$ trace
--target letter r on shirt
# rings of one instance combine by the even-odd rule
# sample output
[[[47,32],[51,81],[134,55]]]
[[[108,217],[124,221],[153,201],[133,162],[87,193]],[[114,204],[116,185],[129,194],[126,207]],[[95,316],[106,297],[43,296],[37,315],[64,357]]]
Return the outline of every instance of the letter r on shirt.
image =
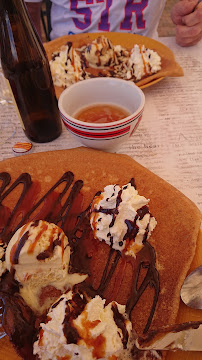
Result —
[[[131,23],[132,14],[135,13],[136,17],[136,24],[138,29],[144,29],[145,27],[145,21],[143,18],[143,10],[147,7],[148,3],[148,0],[142,0],[139,2],[131,0],[127,0],[127,2],[125,8],[125,15],[124,19],[121,23],[120,28],[122,30],[126,30],[131,31],[132,27],[132,21]]]

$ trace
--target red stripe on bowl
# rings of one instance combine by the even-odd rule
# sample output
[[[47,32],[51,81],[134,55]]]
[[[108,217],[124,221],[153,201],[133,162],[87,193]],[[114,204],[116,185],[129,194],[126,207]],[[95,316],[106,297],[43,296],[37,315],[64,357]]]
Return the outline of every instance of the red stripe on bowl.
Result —
[[[92,133],[87,131],[83,131],[78,129],[76,129],[68,124],[69,123],[64,122],[65,126],[73,133],[77,135],[89,138],[96,138],[94,139],[101,138],[107,138],[118,137],[127,133],[130,131],[130,126],[128,126],[122,129],[114,131],[108,132],[106,132],[102,133],[103,132],[96,133]]]
[[[122,122],[117,125],[113,125],[113,126],[109,124],[110,125],[104,125],[104,128],[114,128],[114,126],[119,127],[124,125],[125,124],[129,123],[133,121],[141,115],[143,111],[143,109],[141,109],[141,111],[134,117]],[[93,125],[82,125],[75,122],[66,117],[65,115],[60,112],[61,116],[64,121],[69,121],[67,122],[75,126],[84,128],[88,129],[92,128]],[[96,126],[98,129],[103,128],[103,123],[102,125],[96,124]]]
[[[63,117],[62,113],[61,115],[61,118],[65,125],[67,124],[72,127],[76,130],[87,131],[92,133],[92,135],[98,131],[101,132],[106,132],[106,133],[110,131],[118,131],[118,130],[126,127],[126,126],[130,126],[134,123],[139,122],[142,116],[142,114],[140,114],[138,118],[132,119],[125,124],[125,126],[125,127],[121,126],[116,126],[114,125],[107,129],[103,127],[104,128],[86,128],[85,126],[77,124],[73,124],[71,123]]]
[[[137,127],[139,123],[142,118],[142,115],[141,115],[138,120],[133,129],[130,135],[130,138],[134,132],[134,131]]]

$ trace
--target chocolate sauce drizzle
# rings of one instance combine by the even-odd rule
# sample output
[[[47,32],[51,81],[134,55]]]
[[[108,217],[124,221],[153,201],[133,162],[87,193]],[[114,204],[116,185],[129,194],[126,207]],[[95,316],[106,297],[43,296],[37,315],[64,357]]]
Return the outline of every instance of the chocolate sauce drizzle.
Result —
[[[158,272],[155,266],[156,257],[155,252],[152,246],[146,241],[143,249],[139,253],[139,260],[133,260],[138,262],[137,270],[133,274],[133,284],[130,295],[126,304],[126,312],[131,320],[132,312],[135,306],[140,299],[144,291],[149,287],[154,289],[154,295],[153,302],[149,317],[145,327],[143,333],[147,332],[151,324],[157,303],[160,290],[160,286]],[[103,297],[106,290],[115,272],[118,263],[122,256],[121,252],[115,250],[111,248],[109,254],[108,259],[103,272],[99,287],[95,289],[91,285],[87,288],[85,285],[85,289],[92,297],[97,294]],[[140,279],[141,268],[147,269],[146,274],[140,285],[138,286]]]
[[[116,269],[118,262],[121,257],[121,253],[119,251],[115,251],[115,250],[111,248],[109,254],[107,262],[105,267],[103,273],[100,283],[99,287],[96,289],[94,289],[95,293],[100,294],[98,295],[103,296],[103,294],[109,284]],[[111,259],[114,254],[115,254],[115,257],[110,266],[111,260]]]
[[[31,178],[29,174],[25,173],[19,176],[15,182],[4,192],[5,187],[9,185],[11,179],[9,173],[0,173],[0,178],[3,182],[1,187],[0,206],[3,206],[2,202],[19,184],[23,183],[23,188],[22,192],[1,233],[0,232],[0,236],[4,243],[8,243],[11,238],[16,231],[24,224],[31,219],[31,215],[39,208],[41,204],[45,202],[50,195],[63,183],[65,183],[65,186],[63,190],[56,199],[53,204],[47,215],[42,219],[44,220],[55,223],[56,225],[60,224],[59,226],[63,229],[73,202],[76,197],[79,193],[83,185],[83,181],[81,180],[76,181],[73,185],[69,195],[65,202],[63,206],[60,206],[60,209],[57,214],[54,215],[54,211],[61,202],[69,189],[74,180],[74,176],[72,172],[66,172],[35,205],[33,204],[32,208],[22,216],[22,219],[14,229],[10,230],[10,226],[11,222],[15,215],[18,208],[22,202],[31,186],[33,184]]]
[[[75,327],[74,328],[72,321],[76,318],[81,314],[84,309],[84,308],[87,303],[87,301],[84,296],[82,299],[78,293],[75,294],[73,294],[73,296],[71,300],[66,301],[65,318],[64,316],[63,327],[64,334],[67,340],[67,343],[72,344],[77,344],[77,343],[80,338],[78,332]]]
[[[0,178],[2,181],[2,183],[0,189],[0,196],[4,190],[9,184],[11,180],[11,178],[9,174],[5,172],[1,173],[0,174]]]
[[[29,221],[42,219],[54,223],[62,228],[68,237],[72,252],[71,262],[72,272],[79,271],[89,273],[85,264],[89,260],[84,250],[81,246],[83,239],[89,235],[90,231],[90,224],[89,220],[91,204],[82,212],[79,211],[73,228],[69,229],[67,225],[69,221],[69,218],[74,201],[79,198],[83,183],[82,179],[74,182],[74,176],[72,172],[68,171],[52,186],[46,194],[35,203],[31,204],[29,210],[24,212],[18,224],[13,227],[14,218],[22,203],[26,200],[26,196],[30,190],[34,185],[29,174],[25,172],[19,176],[9,188],[11,178],[8,173],[0,173],[0,179],[2,182],[0,189],[0,210],[5,208],[3,202],[15,188],[22,184],[23,187],[19,197],[0,233],[0,238],[7,244],[15,232],[24,224]],[[156,258],[154,249],[146,240],[145,236],[143,249],[139,252],[137,257],[138,265],[137,270],[134,274],[132,291],[126,305],[127,312],[131,318],[132,311],[143,293],[148,286],[154,288],[154,298],[152,307],[144,332],[147,332],[151,324],[158,298],[159,290],[159,282],[158,273],[155,267]],[[100,283],[97,289],[94,289],[87,281],[80,285],[84,287],[87,294],[92,295],[98,294],[102,297],[106,290],[114,274],[119,262],[124,256],[120,252],[110,248],[108,259],[104,268]],[[142,268],[147,270],[146,274],[142,282],[138,288],[139,280],[139,276]],[[148,207],[143,207],[138,211],[138,216],[143,217],[148,210]],[[128,223],[128,235],[134,236],[134,232],[130,229],[132,225]],[[60,193],[58,188],[61,184],[65,184],[63,189]],[[130,183],[135,187],[133,178]],[[27,241],[25,232],[23,241]],[[119,195],[117,201],[121,201]],[[52,198],[52,202],[47,202]]]
[[[148,242],[145,242],[144,246],[140,252],[138,257],[140,257],[137,270],[134,274],[133,281],[133,287],[131,291],[131,295],[128,300],[126,306],[126,312],[131,316],[132,311],[139,300],[141,296],[148,286],[150,286],[150,288],[154,288],[154,296],[152,308],[150,314],[143,332],[146,333],[150,327],[157,303],[160,290],[160,285],[158,273],[157,269],[155,267],[156,257],[154,249]],[[138,287],[139,280],[139,276],[142,268],[147,269],[146,274],[140,286]],[[145,258],[148,259],[146,262]]]
[[[123,344],[123,348],[126,349],[127,347],[127,346],[129,335],[126,327],[125,320],[122,314],[120,313],[119,312],[116,303],[113,303],[112,305],[112,309],[114,316],[114,320],[118,328],[120,328],[122,332],[123,336],[122,342]]]
[[[14,217],[20,204],[24,198],[32,183],[30,175],[28,173],[24,173],[20,175],[16,181],[6,190],[5,191],[6,188],[9,184],[11,180],[10,174],[6,173],[0,173],[0,178],[2,181],[2,183],[0,195],[0,207],[3,207],[2,203],[5,198],[20,184],[23,184],[23,188],[19,198],[5,225],[0,234],[0,238],[4,241],[2,242],[8,243],[15,232],[20,226],[16,228],[12,231],[8,231],[12,220]]]
[[[14,255],[12,259],[12,264],[18,264],[19,260],[19,256],[20,252],[27,240],[29,236],[29,231],[26,231],[21,238],[18,245]]]

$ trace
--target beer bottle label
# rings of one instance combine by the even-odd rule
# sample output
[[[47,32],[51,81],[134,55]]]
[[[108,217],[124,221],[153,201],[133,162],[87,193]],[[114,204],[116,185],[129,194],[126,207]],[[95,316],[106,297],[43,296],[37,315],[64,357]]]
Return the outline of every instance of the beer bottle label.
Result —
[[[24,131],[25,129],[25,127],[20,114],[17,106],[15,98],[13,94],[13,92],[10,85],[9,81],[5,78],[10,94],[11,94],[13,103],[16,109],[16,112],[20,121],[21,125],[23,129]]]

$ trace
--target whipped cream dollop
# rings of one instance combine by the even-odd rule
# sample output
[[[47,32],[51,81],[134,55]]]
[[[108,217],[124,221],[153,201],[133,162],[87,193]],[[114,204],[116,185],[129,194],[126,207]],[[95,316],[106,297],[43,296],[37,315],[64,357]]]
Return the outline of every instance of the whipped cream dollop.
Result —
[[[101,241],[105,241],[110,246],[116,250],[123,251],[127,255],[135,257],[135,254],[143,247],[144,243],[150,236],[157,223],[155,219],[151,214],[148,207],[149,199],[147,199],[143,196],[139,195],[133,184],[129,183],[121,187],[118,185],[109,185],[104,188],[104,192],[94,198],[91,209],[90,220],[91,225],[94,235],[94,237]]]
[[[20,284],[20,294],[35,313],[42,313],[49,308],[52,303],[59,295],[68,290],[74,285],[86,279],[87,275],[82,275],[75,273],[70,275],[68,272],[70,257],[70,248],[68,239],[63,231],[57,225],[41,220],[36,220],[28,223],[18,229],[11,239],[6,250],[6,266],[9,271],[14,270],[14,277]]]
[[[132,330],[132,325],[125,313],[125,306],[121,305],[116,302],[112,302],[106,305],[104,299],[97,295],[92,300],[88,301],[83,294],[71,291],[62,295],[57,302],[52,305],[48,314],[46,322],[40,324],[41,328],[38,339],[34,344],[33,349],[33,353],[38,355],[39,359],[48,360],[53,360],[65,358],[76,360],[77,359],[81,360],[108,359],[124,358],[128,359],[128,356],[123,357],[129,353],[127,348],[129,336]]]
[[[50,66],[53,79],[55,85],[61,87],[67,87],[76,82],[87,79],[93,76],[86,69],[91,67],[100,70],[99,76],[101,76],[103,68],[104,70],[104,76],[111,76],[133,81],[136,82],[147,76],[157,72],[161,69],[161,58],[156,51],[147,48],[143,45],[135,44],[132,49],[127,49],[119,45],[114,45],[109,39],[102,35],[94,40],[90,43],[80,48],[73,48],[71,41],[61,47],[60,51],[54,52],[52,55],[52,59],[50,62]]]
[[[52,55],[52,60],[50,61],[50,65],[53,81],[56,86],[61,87],[67,87],[76,82],[88,77],[85,71],[85,69],[81,61],[80,55],[77,52],[73,47],[71,42],[70,42],[63,46],[62,46],[59,52],[54,52]]]
[[[118,63],[118,59],[117,58],[115,49],[111,41],[105,37],[101,36],[94,40],[84,49],[83,54],[88,63],[88,65],[94,68],[102,68],[108,66],[112,66]]]
[[[159,55],[154,51],[145,47],[144,45],[138,45],[136,44],[132,50],[130,56],[126,65],[127,73],[126,72],[127,79],[132,79],[134,76],[137,81],[144,77],[146,75],[150,75],[154,73],[155,73],[161,69],[161,59]]]

